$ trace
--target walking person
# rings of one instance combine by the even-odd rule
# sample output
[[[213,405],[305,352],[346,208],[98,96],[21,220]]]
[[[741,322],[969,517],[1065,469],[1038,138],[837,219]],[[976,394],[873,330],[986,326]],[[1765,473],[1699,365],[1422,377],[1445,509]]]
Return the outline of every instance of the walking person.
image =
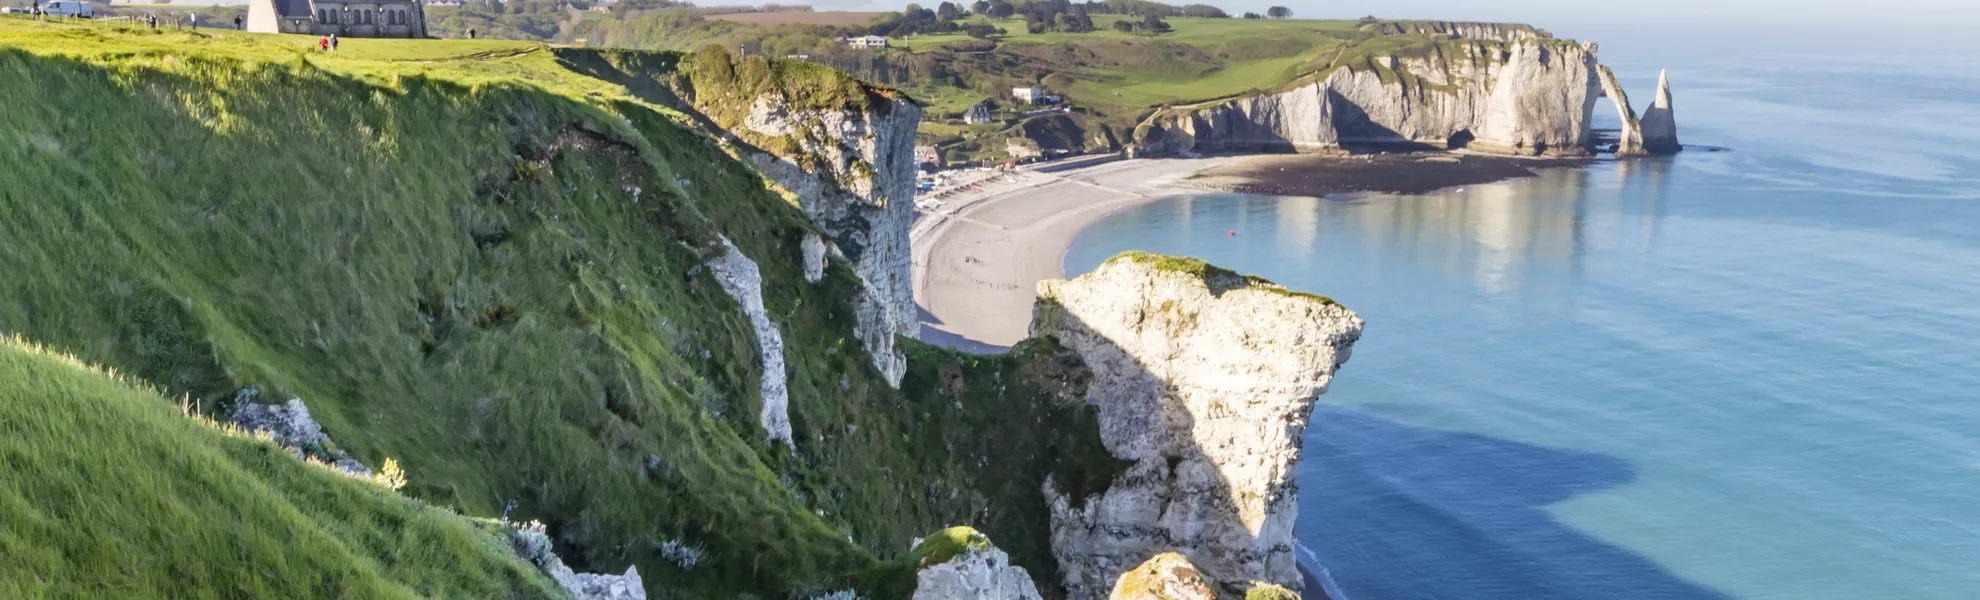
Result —
[[[328,36],[322,36],[319,40],[319,48],[321,52],[328,53],[330,46],[330,44]]]
[[[233,20],[237,30],[241,30],[243,25],[243,17],[238,15]]]
[[[331,52],[337,52],[339,45],[339,40],[335,34],[331,34],[329,37],[329,48]]]

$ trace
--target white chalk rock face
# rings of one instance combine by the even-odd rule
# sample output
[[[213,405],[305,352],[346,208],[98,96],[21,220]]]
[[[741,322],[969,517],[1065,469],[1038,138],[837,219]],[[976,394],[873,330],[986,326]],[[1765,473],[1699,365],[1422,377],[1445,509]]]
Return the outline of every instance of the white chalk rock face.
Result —
[[[1620,122],[1617,148],[1615,154],[1619,157],[1636,156],[1644,154],[1644,139],[1638,117],[1613,71],[1606,64],[1598,67],[1599,76],[1604,95],[1610,98],[1617,109]]]
[[[1261,581],[1299,589],[1292,539],[1297,499],[1296,474],[1303,434],[1315,402],[1348,356],[1364,325],[1354,313],[1322,297],[1291,292],[1262,279],[1243,276],[1193,260],[1132,253],[1115,258],[1082,278],[1041,282],[1032,324],[1032,335],[1050,335],[1079,353],[1094,374],[1087,401],[1097,409],[1102,441],[1113,455],[1134,464],[1105,490],[1077,505],[1047,482],[1046,499],[1051,508],[1052,546],[1073,599],[1104,597],[1122,573],[1165,551],[1190,555],[1205,576],[1220,582]]]
[[[645,600],[646,596],[642,580],[635,567],[629,567],[623,575],[577,573],[558,560],[553,560],[546,571],[558,585],[579,600]]]
[[[1137,130],[1134,155],[1188,155],[1211,152],[1350,150],[1370,148],[1469,148],[1492,153],[1574,155],[1586,154],[1593,134],[1589,124],[1598,94],[1593,45],[1536,36],[1530,29],[1478,31],[1485,39],[1437,41],[1436,51],[1423,56],[1380,57],[1338,68],[1317,80],[1282,91],[1158,113]]]
[[[826,264],[826,248],[822,239],[816,234],[806,233],[801,243],[801,249],[803,256],[804,277],[808,283],[819,283],[822,279]]]
[[[1659,85],[1652,104],[1644,113],[1641,121],[1645,150],[1652,154],[1673,154],[1683,150],[1678,138],[1667,71],[1660,71]]]
[[[895,345],[895,336],[918,337],[919,322],[912,296],[909,230],[912,224],[915,174],[913,147],[921,110],[909,100],[892,100],[871,111],[833,110],[792,110],[782,95],[772,94],[757,98],[741,127],[756,134],[794,140],[796,152],[786,157],[763,152],[751,154],[751,160],[765,176],[796,195],[802,208],[825,232],[831,243],[846,256],[869,291],[860,296],[856,328],[875,364],[891,385],[897,386],[905,372],[905,356]]]
[[[1472,148],[1502,153],[1534,155],[1566,155],[1585,154],[1592,136],[1590,123],[1594,106],[1599,97],[1594,45],[1557,40],[1528,39],[1511,44],[1509,55],[1499,72]]]
[[[1432,21],[1413,21],[1409,22],[1383,22],[1364,25],[1359,29],[1389,35],[1420,34],[1439,34],[1464,39],[1486,39],[1502,41],[1511,41],[1549,36],[1530,26],[1526,25],[1499,23]]]
[[[770,440],[792,443],[792,431],[788,411],[788,386],[781,334],[769,317],[762,298],[762,277],[758,266],[727,239],[722,238],[726,253],[708,263],[720,287],[740,304],[753,327],[760,352],[762,371],[760,379],[762,402],[760,421]]]
[[[972,540],[949,559],[939,564],[922,566],[917,573],[917,584],[912,600],[1042,600],[1035,584],[1025,569],[1012,565],[1007,554],[991,545],[987,539],[969,528],[956,528],[968,531],[962,535]]]

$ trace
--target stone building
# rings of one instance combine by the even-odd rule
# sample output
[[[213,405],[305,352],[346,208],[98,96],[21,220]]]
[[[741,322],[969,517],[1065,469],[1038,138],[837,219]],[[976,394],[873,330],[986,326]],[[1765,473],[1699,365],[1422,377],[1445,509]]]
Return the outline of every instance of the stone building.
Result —
[[[340,37],[376,37],[419,38],[428,37],[422,3],[413,0],[250,0],[246,29],[253,32],[317,35],[336,35]]]

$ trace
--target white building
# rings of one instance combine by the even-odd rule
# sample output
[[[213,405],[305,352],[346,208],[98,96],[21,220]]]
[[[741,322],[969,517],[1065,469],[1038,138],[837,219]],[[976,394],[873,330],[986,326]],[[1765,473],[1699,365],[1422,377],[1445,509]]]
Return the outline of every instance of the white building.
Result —
[[[862,49],[877,48],[885,48],[889,47],[888,39],[882,36],[869,35],[867,36],[846,38],[844,41],[849,47]]]
[[[966,124],[976,124],[989,123],[992,119],[988,104],[983,103],[979,103],[970,107],[966,112],[964,116],[964,120]]]
[[[1046,96],[1043,91],[1037,88],[1027,87],[1021,87],[1019,88],[1014,88],[1012,94],[1015,99],[1026,104],[1036,104]]]

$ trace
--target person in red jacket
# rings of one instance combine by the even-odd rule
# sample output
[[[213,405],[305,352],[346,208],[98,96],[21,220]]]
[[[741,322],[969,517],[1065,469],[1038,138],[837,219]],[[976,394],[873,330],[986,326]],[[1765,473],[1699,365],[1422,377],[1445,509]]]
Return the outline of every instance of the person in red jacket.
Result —
[[[328,52],[329,48],[329,40],[328,36],[322,36],[319,40],[319,49],[324,52]]]

